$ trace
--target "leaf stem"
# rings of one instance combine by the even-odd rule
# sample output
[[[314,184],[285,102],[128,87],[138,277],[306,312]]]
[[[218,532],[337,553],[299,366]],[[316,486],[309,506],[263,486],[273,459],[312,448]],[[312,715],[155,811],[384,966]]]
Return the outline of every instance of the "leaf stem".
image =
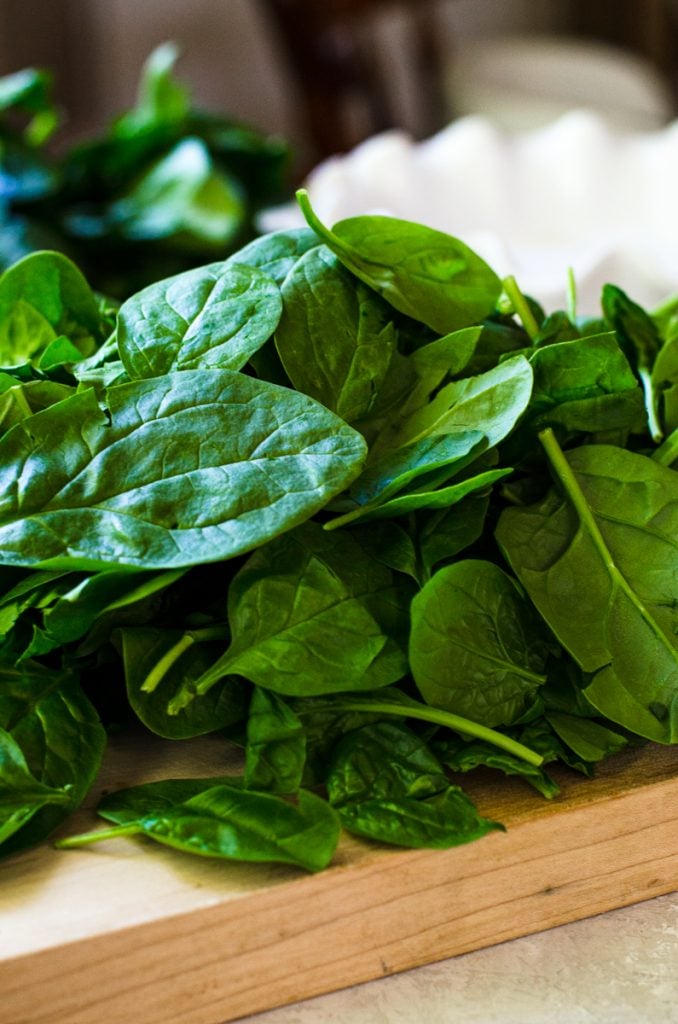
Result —
[[[567,312],[569,320],[574,324],[576,322],[577,310],[577,286],[573,268],[568,266],[567,275]]]
[[[510,275],[504,279],[502,283],[504,291],[510,300],[514,310],[519,317],[527,334],[532,342],[536,341],[540,332],[539,326],[533,314],[525,297],[520,289],[514,276]]]
[[[73,849],[110,839],[128,836],[136,835],[142,832],[142,827],[135,823],[134,824],[124,825],[83,833],[56,841],[53,845],[59,849]]]
[[[172,666],[194,643],[223,638],[225,630],[225,626],[216,626],[198,630],[186,631],[173,646],[160,658],[147,675],[141,686],[141,690],[146,693],[153,693]]]
[[[551,428],[547,429],[539,433],[539,438],[545,450],[550,463],[556,475],[565,489],[568,499],[574,507],[580,521],[591,537],[597,550],[606,566],[611,572],[616,573],[616,567],[597,523],[576,478],[559,445]]]
[[[652,438],[655,443],[661,443],[663,436],[663,430],[659,422],[657,413],[655,393],[650,370],[639,367],[638,372],[643,392],[649,431]]]
[[[388,714],[408,718],[413,718],[444,726],[464,735],[468,735],[485,741],[508,752],[534,766],[538,767],[543,764],[543,757],[519,742],[495,730],[463,717],[440,709],[414,703],[409,703],[400,705],[388,702],[352,700],[341,701],[343,707],[348,710]]]
[[[678,459],[678,429],[677,427],[651,455],[652,459],[662,465],[669,467]]]

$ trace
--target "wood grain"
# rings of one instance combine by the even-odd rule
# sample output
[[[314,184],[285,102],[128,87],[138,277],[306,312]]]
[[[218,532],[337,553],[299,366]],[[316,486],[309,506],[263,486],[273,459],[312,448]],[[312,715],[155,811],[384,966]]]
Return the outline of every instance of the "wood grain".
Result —
[[[82,851],[57,851],[47,846],[10,859],[0,869],[0,1024],[137,1024],[214,1024],[637,902],[678,888],[678,749],[650,747],[615,758],[593,782],[563,772],[561,797],[545,802],[520,782],[477,773],[463,782],[483,813],[506,823],[508,831],[450,851],[396,851],[346,838],[329,870],[313,877],[289,868],[228,864],[184,856],[142,840],[116,840]],[[102,783],[104,789],[157,778],[174,776],[224,773],[223,746],[212,739],[181,744],[182,764],[176,764],[177,745],[135,736],[113,740]],[[92,827],[91,810],[85,809],[67,831]]]

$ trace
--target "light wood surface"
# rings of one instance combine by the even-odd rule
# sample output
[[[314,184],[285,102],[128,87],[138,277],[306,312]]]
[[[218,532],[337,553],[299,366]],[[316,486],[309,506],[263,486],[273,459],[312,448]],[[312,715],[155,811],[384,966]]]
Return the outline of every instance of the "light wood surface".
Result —
[[[5,861],[0,868],[0,1024],[215,1024],[636,902],[678,889],[678,749],[650,747],[621,756],[604,766],[594,782],[563,772],[563,793],[555,802],[544,801],[520,782],[477,773],[463,781],[483,813],[506,823],[508,831],[450,851],[396,851],[346,838],[329,870],[312,877],[294,869],[230,864],[185,856],[143,840],[114,840],[82,851],[57,851],[47,845]],[[138,736],[113,739],[104,773],[89,802],[95,804],[103,790],[156,778],[224,773],[223,745],[212,739],[178,745]],[[86,807],[64,832],[93,827],[92,810]]]

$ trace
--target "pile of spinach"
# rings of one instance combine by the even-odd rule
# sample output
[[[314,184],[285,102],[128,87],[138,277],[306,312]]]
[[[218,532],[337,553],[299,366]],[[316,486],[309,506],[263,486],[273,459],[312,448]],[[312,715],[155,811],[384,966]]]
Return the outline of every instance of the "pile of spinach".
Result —
[[[54,101],[50,74],[31,68],[0,79],[0,267],[5,268],[33,250],[58,249],[73,258],[96,288],[121,300],[151,282],[211,260],[221,259],[253,237],[253,216],[260,207],[280,199],[285,191],[289,153],[285,143],[222,116],[193,108],[189,90],[172,75],[178,49],[168,42],[152,53],[141,75],[136,106],[116,119],[103,135],[64,148],[54,144],[62,113]]]
[[[0,843],[7,854],[44,840],[78,805],[96,777],[109,729],[135,726],[176,742],[212,732],[244,749],[243,774],[154,782],[107,795],[98,808],[111,827],[60,841],[68,847],[118,835],[141,835],[197,855],[291,863],[315,871],[330,862],[342,827],[368,839],[404,846],[450,847],[502,826],[481,816],[454,778],[478,767],[521,777],[547,799],[559,792],[547,766],[559,762],[590,776],[598,761],[632,744],[678,740],[678,300],[649,315],[616,287],[605,286],[600,319],[577,318],[573,293],[569,310],[547,314],[457,240],[425,227],[385,217],[355,217],[326,229],[302,192],[299,199],[310,226],[257,239],[226,260],[155,282],[127,300],[115,315],[67,257],[49,251],[29,255],[0,276],[0,807]]]

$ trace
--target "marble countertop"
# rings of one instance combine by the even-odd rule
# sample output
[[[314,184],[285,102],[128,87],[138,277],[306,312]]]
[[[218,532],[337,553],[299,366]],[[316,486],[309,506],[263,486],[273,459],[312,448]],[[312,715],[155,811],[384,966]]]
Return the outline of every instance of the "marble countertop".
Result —
[[[241,1024],[452,1024],[669,1024],[678,1019],[678,897],[676,893],[379,980],[244,1019]]]

